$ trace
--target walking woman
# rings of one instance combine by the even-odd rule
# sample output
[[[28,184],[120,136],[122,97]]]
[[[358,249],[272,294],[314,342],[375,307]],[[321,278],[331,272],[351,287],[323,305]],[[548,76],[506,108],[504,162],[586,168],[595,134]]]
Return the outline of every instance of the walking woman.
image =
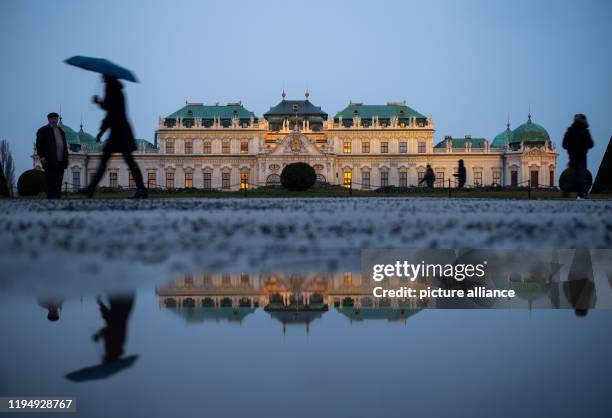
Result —
[[[122,91],[123,87],[117,78],[107,75],[102,75],[105,85],[105,96],[102,101],[98,96],[93,96],[93,102],[97,104],[107,112],[106,116],[101,125],[100,130],[97,136],[97,140],[100,141],[103,134],[110,129],[110,133],[107,141],[104,146],[100,164],[90,184],[85,190],[85,194],[92,198],[96,187],[103,176],[109,160],[113,153],[121,153],[131,172],[137,187],[137,192],[131,197],[136,199],[147,197],[147,191],[144,185],[141,172],[131,153],[137,149],[132,130],[127,118],[126,112],[125,99]]]

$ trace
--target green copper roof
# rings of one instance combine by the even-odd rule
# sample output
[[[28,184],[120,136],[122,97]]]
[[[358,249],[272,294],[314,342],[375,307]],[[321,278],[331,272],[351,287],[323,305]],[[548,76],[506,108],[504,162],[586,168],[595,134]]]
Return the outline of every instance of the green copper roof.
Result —
[[[540,143],[550,141],[549,135],[545,128],[537,124],[532,122],[530,114],[527,122],[521,125],[514,130],[509,141],[510,144],[529,143]]]
[[[275,106],[270,108],[270,110],[263,115],[267,119],[272,116],[293,116],[296,112],[293,107],[297,105],[297,112],[298,116],[318,116],[326,119],[328,115],[319,107],[314,105],[308,100],[283,100]]]
[[[452,142],[452,148],[465,148],[465,141],[471,141],[472,148],[484,148],[486,139],[484,138],[473,138],[469,139],[463,138],[451,138]],[[446,148],[446,139],[436,144],[434,148]]]
[[[66,140],[69,145],[72,144],[80,144],[80,141],[79,136],[76,131],[74,131],[70,126],[66,125],[60,120],[60,121],[59,125],[64,132],[65,134]]]
[[[166,119],[185,118],[193,118],[212,119],[216,117],[223,119],[231,119],[234,115],[243,120],[248,120],[252,117],[257,120],[253,112],[251,112],[238,103],[225,105],[205,105],[198,103],[188,103],[182,108],[167,116]]]
[[[344,109],[336,114],[335,119],[341,117],[344,119],[351,119],[356,115],[364,119],[372,119],[373,116],[378,116],[379,119],[390,119],[393,115],[398,116],[399,120],[415,117],[419,119],[426,119],[426,117],[420,113],[404,104],[371,105],[367,105],[352,103]]]
[[[98,143],[97,142],[96,138],[92,135],[84,131],[82,125],[81,125],[78,133],[79,141],[82,144],[94,145]]]
[[[155,149],[154,144],[153,144],[150,142],[143,139],[135,139],[137,147],[138,150],[145,149]]]
[[[493,140],[491,146],[493,148],[505,148],[505,147],[510,141],[510,137],[511,139],[512,132],[509,127],[509,124],[507,124],[507,129],[497,135]]]

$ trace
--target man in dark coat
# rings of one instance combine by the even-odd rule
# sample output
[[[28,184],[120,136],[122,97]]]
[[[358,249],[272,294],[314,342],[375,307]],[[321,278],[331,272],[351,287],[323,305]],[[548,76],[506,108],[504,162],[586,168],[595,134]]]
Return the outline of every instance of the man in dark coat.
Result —
[[[36,151],[45,173],[46,186],[48,199],[59,199],[61,196],[61,190],[64,173],[64,171],[68,166],[69,161],[68,156],[68,148],[64,132],[59,125],[59,115],[54,112],[47,114],[48,120],[48,124],[42,127],[37,131],[36,140]]]
[[[132,198],[142,198],[147,197],[147,191],[144,185],[142,174],[131,153],[137,149],[132,129],[127,119],[126,111],[125,100],[122,90],[122,84],[114,77],[103,75],[103,79],[106,85],[104,100],[100,100],[97,96],[93,96],[93,102],[97,104],[107,112],[106,116],[101,125],[100,130],[97,136],[97,140],[100,141],[103,134],[110,129],[110,135],[103,149],[103,154],[101,158],[100,164],[89,186],[85,189],[85,193],[91,197],[97,185],[103,176],[109,160],[113,153],[121,153],[129,168],[135,181],[137,188],[136,194]]]
[[[464,163],[462,159],[458,161],[458,168],[457,173],[453,174],[457,178],[458,184],[458,188],[460,189],[464,187],[466,180],[466,171]]]
[[[574,171],[576,177],[577,189],[577,199],[585,199],[588,192],[586,185],[587,173],[587,151],[592,148],[594,144],[588,127],[589,127],[585,114],[576,114],[573,123],[567,130],[564,137],[562,147],[567,150],[569,157],[569,165]]]
[[[435,181],[436,176],[434,172],[429,163],[426,167],[426,171],[424,176],[419,183],[419,185],[423,183],[424,182],[426,183],[428,188],[433,188]]]

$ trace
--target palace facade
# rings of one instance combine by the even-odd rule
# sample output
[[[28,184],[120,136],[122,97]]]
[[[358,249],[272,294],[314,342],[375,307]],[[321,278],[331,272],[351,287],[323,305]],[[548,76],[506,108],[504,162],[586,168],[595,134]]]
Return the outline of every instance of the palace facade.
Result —
[[[259,117],[239,103],[209,105],[187,102],[180,110],[159,119],[154,141],[138,140],[135,156],[149,188],[188,188],[230,190],[280,184],[280,175],[284,166],[293,162],[306,162],[314,168],[319,182],[359,189],[374,189],[387,186],[415,187],[423,177],[428,163],[434,169],[437,187],[447,187],[456,170],[458,160],[463,158],[467,171],[466,185],[474,187],[491,185],[549,187],[556,186],[557,152],[546,130],[531,120],[531,114],[526,122],[512,131],[509,126],[492,140],[467,136],[460,138],[448,137],[436,144],[434,140],[435,129],[432,117],[427,117],[402,102],[390,102],[382,106],[350,102],[348,106],[332,116],[310,102],[308,92],[304,100],[287,100],[283,91],[282,101]],[[78,133],[62,123],[70,146],[70,164],[64,177],[74,190],[84,187],[95,171],[101,155],[101,145],[81,128]],[[134,182],[120,154],[111,159],[100,186],[114,188],[135,188]],[[41,167],[37,157],[33,156],[34,167]]]

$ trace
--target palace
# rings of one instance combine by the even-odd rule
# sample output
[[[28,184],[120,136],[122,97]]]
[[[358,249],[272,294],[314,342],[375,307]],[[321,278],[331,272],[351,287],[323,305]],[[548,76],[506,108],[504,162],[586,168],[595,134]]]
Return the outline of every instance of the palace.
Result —
[[[293,162],[306,162],[314,168],[319,182],[359,189],[374,189],[387,186],[408,187],[418,185],[429,163],[436,173],[436,187],[447,187],[456,170],[458,159],[464,159],[467,173],[466,185],[470,187],[489,186],[519,186],[552,187],[556,185],[557,151],[546,130],[532,121],[530,114],[526,122],[512,131],[509,126],[491,141],[467,135],[461,139],[448,136],[438,144],[434,143],[434,125],[432,117],[427,117],[402,102],[390,102],[382,106],[350,102],[347,107],[332,116],[311,102],[307,92],[304,100],[287,100],[284,91],[281,101],[260,117],[245,108],[241,102],[209,105],[189,102],[175,112],[160,118],[153,142],[138,140],[135,156],[149,188],[187,188],[227,190],[280,184],[280,175],[284,166]],[[85,186],[98,165],[101,147],[94,137],[81,129],[77,132],[62,123],[70,148],[70,164],[64,177],[74,190]],[[120,154],[110,160],[106,174],[99,186],[114,188],[134,188],[135,184]],[[34,167],[41,167],[37,157],[33,156]]]

